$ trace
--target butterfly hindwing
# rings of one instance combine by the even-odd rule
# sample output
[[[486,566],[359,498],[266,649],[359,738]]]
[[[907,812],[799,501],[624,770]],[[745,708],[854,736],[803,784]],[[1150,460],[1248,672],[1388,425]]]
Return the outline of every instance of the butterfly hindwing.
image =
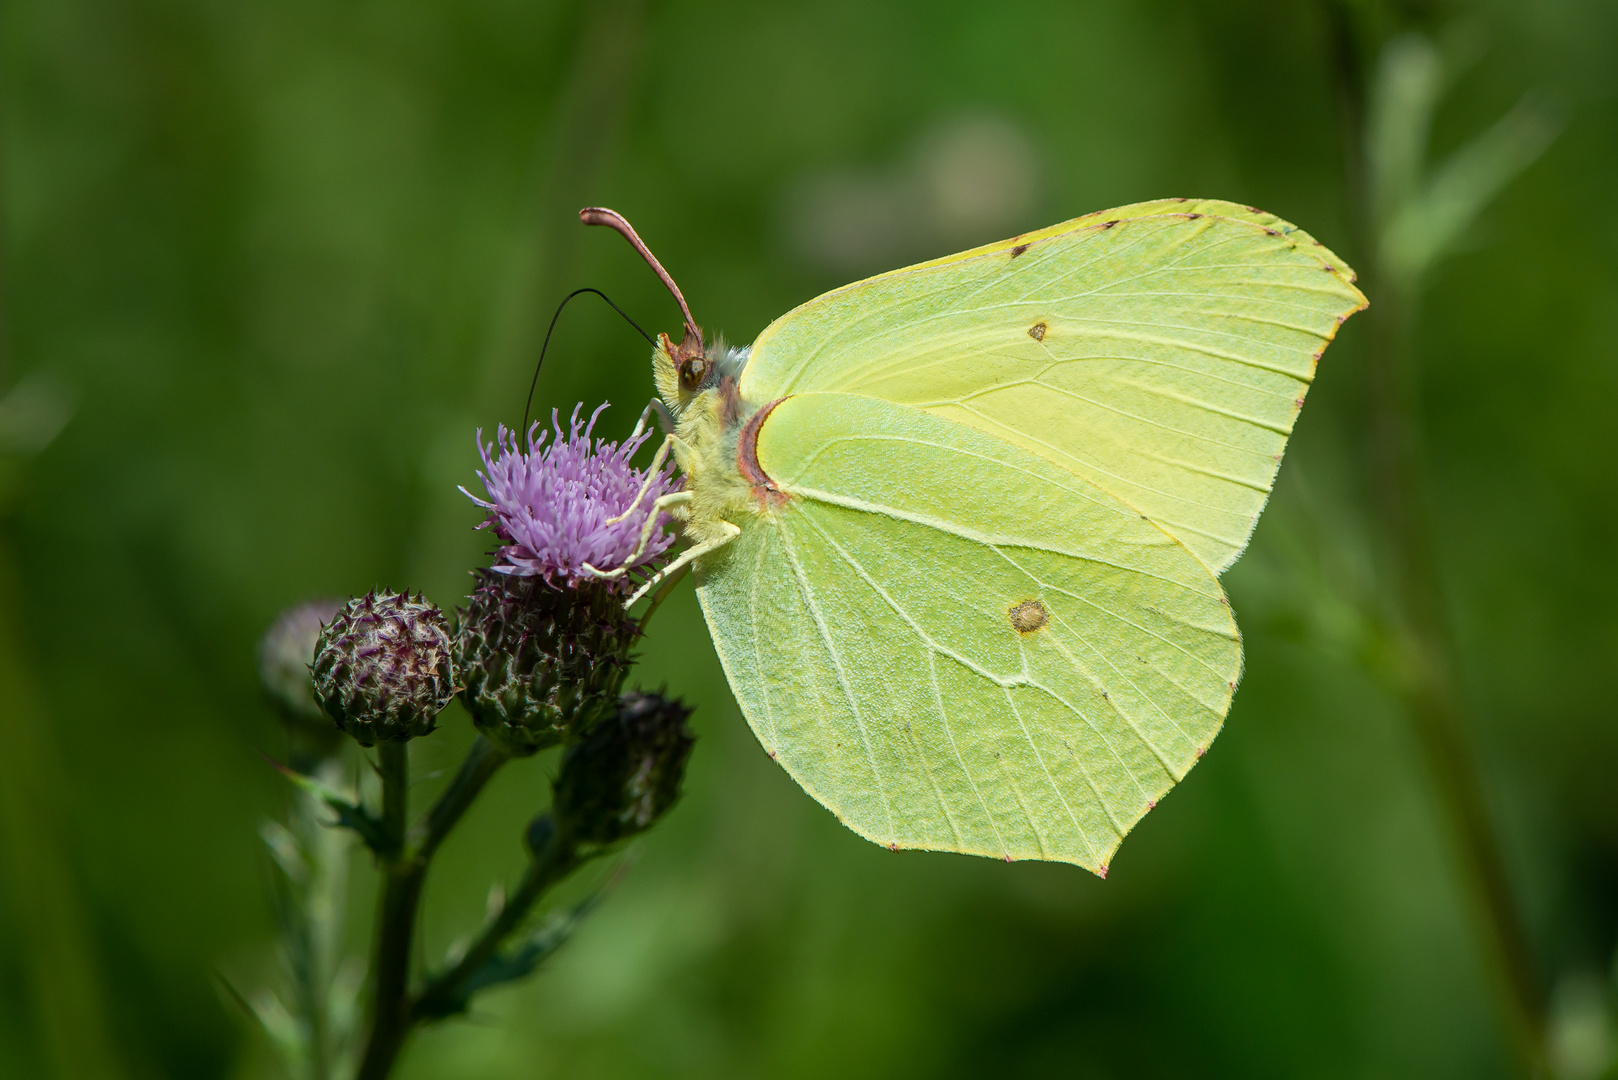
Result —
[[[777,320],[758,338],[742,380],[743,397],[760,402],[816,390],[863,394],[919,408],[1010,441],[1114,494],[1168,530],[1218,573],[1241,552],[1266,499],[1317,361],[1344,318],[1365,305],[1346,264],[1307,234],[1273,216],[1227,203],[1166,200],[1106,211],[988,247],[859,282],[819,297]]]
[[[1240,671],[1241,650],[1232,616],[1215,576],[1182,545],[1137,511],[1087,480],[1001,439],[914,408],[857,395],[805,392],[776,405],[758,432],[757,462],[788,498],[768,514],[747,519],[738,538],[698,567],[699,596],[719,654],[744,713],[763,745],[802,785],[860,834],[887,845],[1072,862],[1101,872],[1124,834],[1194,763],[1220,728]]]

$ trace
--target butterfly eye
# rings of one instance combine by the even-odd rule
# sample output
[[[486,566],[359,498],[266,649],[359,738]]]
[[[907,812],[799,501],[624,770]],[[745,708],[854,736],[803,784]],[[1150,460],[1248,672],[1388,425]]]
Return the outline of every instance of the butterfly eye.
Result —
[[[707,373],[708,363],[704,358],[695,358],[683,362],[680,369],[680,379],[683,388],[689,391],[694,391],[700,387]]]

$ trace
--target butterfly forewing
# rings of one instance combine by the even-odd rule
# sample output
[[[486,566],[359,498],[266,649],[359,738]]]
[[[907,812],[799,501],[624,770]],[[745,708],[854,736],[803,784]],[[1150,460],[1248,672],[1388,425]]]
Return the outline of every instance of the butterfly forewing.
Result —
[[[1365,304],[1346,266],[1313,238],[1278,219],[1230,204],[1169,201],[1111,210],[997,245],[860,282],[817,298],[772,324],[756,342],[741,388],[755,402],[817,390],[863,394],[919,408],[1010,441],[1114,494],[1169,531],[1218,573],[1239,555],[1265,502],[1316,361],[1344,318]]]

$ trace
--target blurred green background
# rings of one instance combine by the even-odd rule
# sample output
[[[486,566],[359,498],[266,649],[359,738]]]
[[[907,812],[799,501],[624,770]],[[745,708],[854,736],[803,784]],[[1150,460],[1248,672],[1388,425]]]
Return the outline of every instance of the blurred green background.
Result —
[[[1430,151],[1440,162],[1536,90],[1557,136],[1483,211],[1405,305],[1440,591],[1467,740],[1529,945],[1556,1068],[1567,1078],[1599,1076],[1611,1058],[1614,941],[1618,930],[1618,571],[1618,215],[1604,210],[1618,176],[1618,8],[1607,0],[1338,6],[1270,0],[760,4],[729,0],[560,4],[521,0],[14,0],[0,8],[0,225],[3,256],[0,668],[0,1076],[253,1077],[274,1075],[264,1043],[214,981],[269,978],[273,929],[258,824],[285,804],[284,784],[253,753],[285,746],[254,680],[254,641],[280,609],[305,597],[409,586],[450,607],[483,551],[477,512],[455,488],[474,479],[474,429],[517,420],[545,324],[565,291],[598,285],[651,329],[679,329],[673,304],[619,238],[576,225],[577,207],[600,202],[625,212],[678,279],[704,327],[744,342],[790,306],[853,277],[1124,202],[1183,193],[1253,203],[1301,224],[1362,269],[1373,264],[1354,91],[1401,33],[1425,33],[1443,59]],[[845,831],[761,754],[730,698],[689,590],[659,616],[637,675],[695,702],[700,737],[685,801],[639,848],[634,868],[576,940],[538,977],[413,1043],[405,1077],[1485,1077],[1517,1075],[1476,907],[1401,697],[1379,671],[1374,622],[1397,602],[1380,546],[1371,316],[1360,316],[1328,354],[1254,546],[1226,579],[1247,640],[1248,671],[1225,730],[1202,765],[1130,836],[1105,883],[1075,868],[879,850]],[[550,759],[508,768],[447,848],[430,884],[424,934],[433,954],[480,918],[489,881],[518,872],[520,823],[543,803]],[[563,317],[538,387],[541,408],[611,399],[607,433],[624,434],[651,388],[644,343],[588,297]],[[415,757],[424,786],[470,741],[458,706]]]

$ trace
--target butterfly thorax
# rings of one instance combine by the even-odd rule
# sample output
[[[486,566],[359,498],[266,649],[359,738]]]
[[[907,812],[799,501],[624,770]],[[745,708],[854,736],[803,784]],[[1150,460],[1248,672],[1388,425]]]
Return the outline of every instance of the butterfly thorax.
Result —
[[[727,348],[721,339],[704,350],[699,360],[680,356],[681,348],[662,335],[653,356],[656,385],[675,422],[674,456],[690,495],[684,528],[687,540],[700,545],[725,533],[719,523],[767,512],[781,505],[785,497],[773,488],[757,465],[753,449],[760,425],[774,403],[745,402],[738,389],[740,374],[747,364],[748,350]]]

